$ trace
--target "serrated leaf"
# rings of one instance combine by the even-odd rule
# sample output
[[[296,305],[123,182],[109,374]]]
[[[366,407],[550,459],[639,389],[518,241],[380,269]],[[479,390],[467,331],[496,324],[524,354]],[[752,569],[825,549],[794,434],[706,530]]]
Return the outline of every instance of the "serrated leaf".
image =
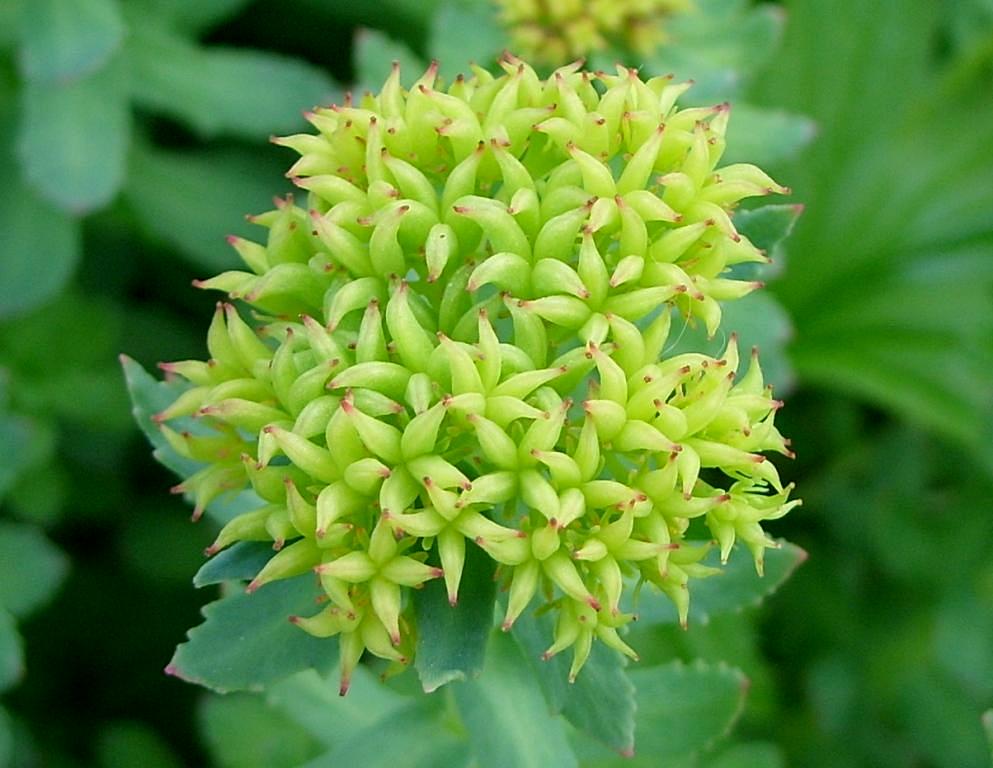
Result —
[[[40,529],[32,525],[0,521],[0,606],[19,618],[24,618],[40,607],[53,596],[68,572],[69,563],[65,555],[49,541]]]
[[[408,706],[385,713],[372,724],[352,733],[333,750],[305,764],[302,768],[338,768],[344,765],[361,766],[365,768],[435,768],[439,766],[461,768],[468,765],[470,760],[469,747],[450,719],[437,707],[437,697],[423,697]]]
[[[122,43],[126,30],[117,2],[113,0],[32,0],[22,8],[20,28],[20,44],[19,58],[22,73],[27,80],[35,82],[65,82],[83,77],[99,69]]]
[[[459,603],[455,606],[450,605],[443,579],[434,579],[412,594],[417,620],[418,632],[414,665],[425,692],[429,693],[449,682],[477,677],[483,669],[487,643],[493,624],[496,587],[493,577],[496,563],[478,547],[468,546],[459,591]]]
[[[203,610],[205,622],[189,631],[187,641],[179,645],[167,668],[167,672],[189,682],[199,684],[221,693],[240,690],[259,691],[276,682],[295,673],[311,668],[326,675],[337,662],[337,642],[313,637],[287,621],[290,615],[312,613],[320,591],[311,573],[298,577],[267,584],[254,593],[238,592],[206,606]]]
[[[739,211],[734,214],[734,227],[758,248],[772,254],[776,247],[789,236],[804,209],[802,205],[790,204],[778,205],[767,205],[757,208]]]
[[[97,764],[102,768],[126,768],[130,766],[142,766],[142,768],[179,768],[182,764],[159,735],[150,726],[136,722],[118,722],[107,727],[100,733],[97,746]]]
[[[779,548],[765,550],[765,574],[762,578],[756,573],[751,556],[743,547],[736,547],[720,574],[691,581],[689,623],[708,623],[711,616],[738,611],[759,605],[767,597],[775,592],[807,558],[807,554],[801,547],[782,541]],[[644,586],[636,609],[641,627],[654,624],[676,624],[679,616],[670,600],[649,586]],[[716,550],[704,562],[709,565],[719,565]]]
[[[233,580],[250,581],[275,554],[271,544],[263,542],[242,541],[236,543],[210,558],[197,572],[193,579],[194,586],[201,587]]]
[[[50,300],[63,289],[75,270],[81,254],[79,226],[76,221],[38,196],[20,181],[18,170],[0,151],[0,176],[5,180],[0,195],[0,275],[0,321],[22,314]],[[45,269],[38,269],[38,253],[45,253]]]
[[[314,738],[331,748],[353,738],[356,733],[367,730],[410,701],[381,683],[366,665],[359,665],[353,672],[351,686],[347,696],[342,697],[339,693],[340,684],[337,675],[322,677],[312,670],[297,674],[276,683],[266,690],[266,698],[272,707],[281,712],[308,731]]]
[[[456,685],[452,689],[464,724],[469,733],[470,743],[480,768],[504,768],[509,765],[518,768],[562,768],[579,765],[566,738],[562,720],[549,713],[542,693],[514,641],[498,631],[491,639],[484,672],[478,680]]]
[[[710,746],[727,734],[743,710],[748,682],[740,671],[723,665],[709,665],[699,662],[687,665],[677,661],[667,665],[651,668],[632,667],[628,673],[637,690],[638,705],[636,739],[637,761],[649,765],[657,765],[666,759],[695,753]]]
[[[149,27],[135,30],[127,48],[131,72],[132,97],[139,106],[180,119],[204,137],[227,135],[262,141],[273,134],[283,134],[305,129],[301,111],[334,101],[339,91],[323,71],[298,59],[260,50],[197,46],[166,30]]]
[[[125,195],[140,223],[153,235],[177,250],[192,263],[212,274],[223,270],[243,268],[243,264],[225,238],[231,234],[252,238],[259,237],[261,230],[245,220],[245,215],[271,209],[273,196],[286,191],[287,184],[283,175],[287,164],[273,153],[227,148],[214,148],[209,151],[178,152],[158,150],[143,146],[136,147],[131,156],[131,170],[125,186]]]
[[[514,624],[512,635],[530,666],[552,712],[561,714],[578,729],[620,753],[629,753],[635,745],[635,690],[625,674],[625,660],[620,654],[599,643],[594,643],[588,660],[574,683],[568,683],[568,673],[571,662],[568,652],[556,655],[547,661],[541,659],[542,654],[552,641],[554,625],[551,615],[535,616],[533,611],[526,611]]]
[[[810,118],[778,109],[762,108],[737,100],[733,105],[727,132],[727,147],[721,159],[721,165],[742,162],[752,163],[764,167],[794,157],[816,137],[816,124]]]
[[[153,455],[159,462],[182,478],[188,477],[202,467],[199,463],[182,456],[169,445],[151,417],[161,411],[174,401],[187,385],[179,381],[159,381],[144,370],[140,364],[125,355],[121,355],[120,359],[132,405],[132,413],[137,424],[154,448]],[[206,506],[206,512],[210,517],[222,524],[242,513],[265,506],[252,489],[245,489],[234,495],[224,494]],[[196,434],[204,432],[206,428],[189,417],[170,421],[174,428]]]
[[[209,695],[203,699],[198,714],[200,728],[214,765],[220,768],[295,768],[320,753],[320,745],[302,728],[267,705],[261,696],[237,693],[225,696]]]
[[[179,454],[168,444],[152,417],[166,408],[189,386],[180,380],[166,381],[159,381],[145,371],[140,364],[125,355],[121,355],[120,360],[133,407],[132,413],[138,426],[155,449],[155,454],[158,461],[181,477],[185,477],[194,473],[199,467],[198,463]],[[193,419],[182,419],[181,429],[202,429]]]
[[[405,45],[392,39],[384,33],[376,30],[362,29],[356,36],[354,57],[355,61],[356,81],[360,88],[378,92],[390,74],[394,60],[400,64],[401,81],[405,87],[409,87],[425,70],[427,66],[425,62]]]
[[[0,693],[16,684],[24,673],[24,665],[22,643],[13,614],[0,606]]]
[[[439,62],[441,75],[449,82],[459,74],[469,72],[469,63],[473,62],[485,67],[491,64],[509,45],[509,40],[497,15],[496,3],[481,3],[469,4],[449,0],[442,4],[432,17],[427,47],[431,57]]]

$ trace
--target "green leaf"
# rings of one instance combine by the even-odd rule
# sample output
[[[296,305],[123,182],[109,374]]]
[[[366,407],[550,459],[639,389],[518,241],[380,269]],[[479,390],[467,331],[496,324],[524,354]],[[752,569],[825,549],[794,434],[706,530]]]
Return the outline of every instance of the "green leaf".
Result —
[[[116,0],[32,0],[23,6],[20,27],[20,59],[21,71],[27,80],[35,82],[66,82],[84,77],[100,68],[122,44],[126,30]]]
[[[120,355],[120,360],[133,406],[132,413],[137,424],[154,448],[153,455],[159,462],[182,478],[189,477],[201,467],[199,463],[182,456],[169,445],[151,417],[170,405],[188,385],[178,381],[159,381],[146,372],[138,363],[125,355]],[[264,504],[252,489],[245,489],[234,495],[224,494],[207,505],[206,511],[209,516],[221,524],[244,512],[259,508]],[[173,428],[189,431],[195,434],[204,432],[206,428],[190,417],[171,421]]]
[[[367,768],[435,768],[441,766],[448,768],[462,768],[470,763],[470,749],[456,726],[437,706],[438,697],[422,697],[406,707],[389,711],[367,727],[353,732],[333,750],[305,764],[302,768],[339,768],[346,765]],[[516,762],[503,764],[517,768]]]
[[[413,83],[425,70],[428,65],[405,45],[394,40],[382,32],[363,28],[356,36],[354,57],[355,61],[356,82],[360,89],[379,91],[391,72],[393,62],[400,63],[401,81],[405,87],[410,87]]]
[[[781,748],[770,742],[746,742],[731,745],[722,750],[719,754],[703,763],[703,768],[786,768],[787,764]]]
[[[140,364],[125,355],[120,355],[120,360],[133,407],[132,413],[138,426],[155,448],[155,456],[158,461],[181,477],[192,475],[201,466],[196,462],[180,455],[167,442],[152,417],[163,410],[175,400],[189,386],[179,380],[167,381],[159,381],[146,372]],[[201,427],[192,419],[183,419],[180,428],[200,431]]]
[[[42,199],[20,182],[17,168],[0,151],[0,178],[5,179],[0,194],[0,276],[0,321],[22,314],[48,301],[61,291],[74,272],[81,253],[79,227],[74,220]],[[38,254],[44,254],[44,269],[39,269]]]
[[[498,17],[496,3],[480,3],[470,4],[449,0],[442,4],[432,18],[427,47],[431,57],[439,62],[441,75],[449,82],[461,73],[468,73],[470,61],[486,67],[496,60],[509,45],[509,40]]]
[[[734,214],[734,224],[739,233],[745,236],[758,248],[770,254],[789,236],[804,209],[802,205],[767,205],[757,208],[739,211]]]
[[[937,609],[933,631],[933,642],[937,665],[946,672],[978,701],[993,698],[993,648],[989,640],[993,633],[993,595],[980,594],[964,585],[958,595],[948,595]]]
[[[258,691],[277,681],[310,667],[326,674],[337,662],[337,645],[335,641],[312,637],[287,621],[290,615],[312,613],[320,591],[310,573],[299,577],[270,583],[252,594],[238,592],[206,606],[203,610],[205,622],[189,631],[187,641],[179,645],[165,671],[186,681],[202,685],[221,693],[242,690]]]
[[[493,624],[496,587],[493,577],[495,565],[491,558],[478,547],[468,546],[459,592],[459,601],[456,606],[450,606],[443,580],[437,579],[428,582],[413,594],[413,602],[416,613],[418,632],[414,664],[425,692],[429,693],[449,682],[477,677],[483,669],[487,643]]]
[[[568,684],[568,673],[571,661],[569,652],[559,654],[546,661],[541,660],[542,653],[551,644],[554,631],[554,621],[548,613],[538,618],[532,611],[526,611],[514,624],[512,634],[538,682],[553,713],[562,713],[572,725],[620,753],[630,753],[634,746],[635,730],[635,692],[625,673],[625,660],[620,654],[599,643],[594,643],[588,660],[574,683]]]
[[[936,58],[932,43],[948,19],[941,5],[920,0],[896,5],[862,0],[841,0],[831,6],[797,3],[792,9],[783,56],[763,81],[764,98],[815,118],[822,132],[803,162],[781,176],[809,206],[790,243],[790,267],[774,288],[798,323],[793,358],[799,374],[811,385],[855,395],[959,441],[993,463],[988,436],[993,417],[990,399],[993,325],[989,297],[993,285],[989,265],[992,160],[986,146],[993,122],[988,67],[952,54]],[[860,18],[858,35],[832,22],[838,18]],[[893,88],[893,72],[921,86],[913,89]],[[955,133],[962,115],[969,114],[970,131]],[[929,278],[913,279],[924,264]],[[939,303],[947,298],[954,310]]]
[[[172,27],[190,34],[199,34],[233,18],[248,5],[250,0],[212,0],[208,3],[201,0],[129,0],[127,9],[131,18],[137,26],[151,14],[166,20]]]
[[[131,123],[126,84],[126,71],[118,59],[100,70],[84,78],[62,85],[51,83],[25,83],[22,90],[23,117],[18,145],[20,163],[26,180],[46,198],[68,212],[80,214],[102,207],[113,199],[124,180],[126,156],[130,139]]]
[[[250,581],[275,554],[270,543],[243,541],[238,542],[210,558],[198,571],[194,577],[193,582],[197,588],[233,580]]]
[[[775,592],[807,558],[807,553],[801,548],[787,542],[782,542],[779,548],[765,550],[765,575],[761,578],[756,572],[750,554],[743,547],[736,547],[720,574],[693,581],[690,586],[690,623],[706,624],[712,616],[733,612],[760,605],[764,599]],[[639,626],[649,626],[653,624],[676,624],[679,616],[670,600],[647,585],[642,590],[636,612],[639,617]],[[716,550],[704,562],[709,565],[719,565]]]
[[[698,662],[688,665],[678,661],[666,665],[652,668],[634,667],[628,673],[637,690],[637,755],[635,764],[648,765],[664,764],[667,759],[694,754],[709,747],[727,734],[743,710],[748,683],[741,671],[722,665],[709,665]]]
[[[667,41],[646,57],[646,66],[652,74],[674,73],[679,80],[694,79],[698,84],[686,95],[691,102],[700,103],[720,101],[732,97],[775,52],[783,23],[783,13],[777,8],[768,5],[756,6],[736,0],[696,0],[691,12],[675,14],[666,23]]]
[[[316,17],[322,23],[341,25],[352,27],[365,27],[383,29],[397,39],[402,39],[413,45],[420,43],[423,39],[425,29],[438,4],[438,0],[354,0],[330,3],[325,0],[296,0],[312,17]]]
[[[102,768],[158,768],[180,768],[181,764],[163,740],[150,726],[136,722],[116,722],[105,728],[100,734],[97,745],[98,765]]]
[[[69,565],[66,556],[48,540],[40,529],[32,525],[0,521],[0,606],[19,618],[23,618],[39,608],[54,595],[68,572]]]
[[[987,741],[989,745],[990,751],[991,763],[993,763],[993,708],[983,713],[982,718],[982,722]]]
[[[234,249],[224,239],[231,234],[252,238],[260,236],[260,229],[245,220],[245,214],[271,209],[273,194],[286,191],[287,183],[283,175],[287,164],[274,153],[220,147],[205,151],[181,152],[157,150],[144,146],[136,147],[131,156],[131,171],[126,183],[125,195],[140,223],[155,237],[176,249],[192,263],[211,274],[243,266]]]
[[[45,447],[39,445],[39,441],[45,438],[40,434],[36,423],[31,419],[15,414],[10,414],[0,411],[0,455],[4,456],[4,461],[0,462],[0,502],[25,471],[45,457],[39,449]]]
[[[212,758],[212,764],[222,768],[295,768],[320,753],[320,746],[307,731],[266,704],[264,698],[249,694],[232,694],[226,696],[210,695],[204,698],[198,712],[200,729]]]
[[[288,133],[305,129],[302,110],[333,101],[339,91],[323,71],[300,60],[260,50],[197,46],[165,30],[148,27],[135,30],[127,47],[131,73],[132,97],[139,106],[180,119],[204,137],[227,135],[262,141],[272,134]]]
[[[22,17],[22,10],[23,0],[8,0],[8,2],[0,3],[0,50],[12,45],[17,41],[19,33],[19,21]],[[0,84],[0,96],[6,95],[4,86]],[[6,765],[0,757],[0,766]]]
[[[0,693],[15,685],[22,677],[24,670],[22,643],[14,618],[10,612],[0,606]]]
[[[126,578],[138,577],[153,582],[150,587],[169,587],[189,584],[189,576],[203,565],[203,547],[211,532],[201,527],[191,525],[189,520],[176,513],[175,507],[159,490],[155,490],[147,503],[144,496],[134,499],[127,516],[121,523],[117,549],[128,572]],[[18,498],[22,491],[18,488]]]
[[[478,680],[456,685],[452,689],[464,724],[469,733],[470,743],[480,768],[504,768],[509,765],[518,768],[555,768],[579,765],[566,739],[563,721],[550,713],[538,685],[512,639],[497,631],[491,639],[484,672]]]
[[[727,131],[727,147],[721,159],[721,165],[743,162],[751,163],[764,167],[794,157],[816,137],[816,124],[810,118],[782,110],[757,107],[741,101],[734,102]]]
[[[339,695],[339,681],[337,675],[322,677],[312,670],[296,674],[269,687],[266,692],[266,698],[270,705],[304,728],[316,739],[331,748],[352,739],[356,733],[369,729],[409,702],[408,698],[381,684],[374,673],[365,665],[360,665],[353,671],[351,687],[346,697]]]
[[[0,766],[7,766],[12,764],[12,757],[14,753],[14,738],[11,721],[5,708],[0,705]]]

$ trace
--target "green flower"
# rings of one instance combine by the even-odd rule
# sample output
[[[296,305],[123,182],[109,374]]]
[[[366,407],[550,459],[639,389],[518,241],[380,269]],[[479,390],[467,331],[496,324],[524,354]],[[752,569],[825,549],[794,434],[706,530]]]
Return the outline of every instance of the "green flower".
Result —
[[[496,0],[502,21],[507,28],[515,49],[533,60],[543,63],[556,63],[584,57],[609,45],[639,53],[648,53],[665,39],[664,20],[675,13],[686,12],[691,6],[690,0],[593,0],[585,2],[578,0]]]
[[[415,619],[407,593],[432,578],[444,578],[451,603],[456,603],[467,547],[482,547],[497,564],[508,593],[505,630],[536,600],[558,611],[558,625],[546,656],[573,648],[575,677],[595,639],[634,657],[618,632],[629,619],[624,595],[633,581],[652,583],[673,600],[685,624],[691,579],[715,572],[700,562],[711,545],[691,522],[700,517],[726,560],[738,538],[750,549],[760,572],[764,548],[775,545],[760,526],[796,506],[765,452],[792,454],[773,422],[778,409],[754,355],[742,374],[734,336],[719,359],[696,353],[666,356],[672,314],[717,332],[722,303],[759,287],[725,275],[730,265],[768,259],[734,228],[732,210],[741,198],[787,191],[751,164],[719,167],[729,113],[727,105],[679,110],[674,102],[687,87],[622,68],[614,76],[566,67],[542,81],[528,65],[507,56],[499,78],[481,70],[441,88],[433,66],[407,91],[395,69],[380,94],[308,114],[317,131],[275,140],[301,155],[288,174],[306,194],[305,207],[288,198],[253,220],[268,231],[264,244],[232,238],[249,271],[230,271],[198,284],[251,306],[253,326],[228,302],[219,305],[207,334],[208,360],[164,364],[162,368],[192,385],[156,418],[175,449],[205,466],[176,489],[194,496],[197,516],[217,495],[251,486],[265,505],[226,524],[208,553],[242,540],[272,541],[278,551],[248,588],[314,570],[329,599],[323,612],[292,620],[312,635],[340,637],[343,691],[364,650],[400,665],[410,662]],[[207,428],[201,435],[176,433],[167,422],[192,415]]]

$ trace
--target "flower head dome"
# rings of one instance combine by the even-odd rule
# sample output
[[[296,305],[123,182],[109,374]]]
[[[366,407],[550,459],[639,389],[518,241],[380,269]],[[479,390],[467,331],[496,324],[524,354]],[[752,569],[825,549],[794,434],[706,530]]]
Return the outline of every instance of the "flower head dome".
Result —
[[[288,198],[252,220],[268,232],[261,243],[231,238],[249,269],[224,273],[200,284],[251,306],[257,329],[230,303],[220,303],[207,335],[210,360],[163,364],[192,386],[156,418],[176,449],[205,465],[179,487],[195,497],[198,510],[225,491],[252,486],[262,506],[227,523],[210,552],[242,540],[272,541],[278,551],[248,588],[315,570],[330,601],[320,613],[293,620],[312,635],[340,637],[343,688],[364,650],[403,665],[411,659],[414,622],[407,591],[432,578],[443,579],[455,604],[467,547],[480,547],[495,561],[508,592],[505,629],[534,601],[549,601],[559,614],[547,654],[574,650],[573,675],[579,672],[595,639],[634,657],[618,631],[631,617],[621,605],[628,581],[652,583],[674,601],[685,623],[689,581],[714,571],[700,562],[715,541],[726,560],[736,539],[745,542],[761,571],[763,549],[773,544],[761,526],[794,506],[766,452],[791,453],[774,423],[777,408],[755,356],[743,366],[733,335],[719,359],[696,353],[665,355],[673,318],[718,330],[722,305],[759,287],[724,274],[735,263],[768,260],[733,226],[733,208],[742,198],[786,191],[753,165],[720,166],[729,107],[677,109],[676,98],[688,88],[663,77],[643,81],[634,70],[590,73],[570,65],[542,81],[526,63],[506,56],[499,78],[483,70],[442,87],[432,66],[408,91],[395,68],[380,93],[308,114],[316,131],[275,140],[300,154],[288,175],[305,194],[303,206]],[[175,432],[169,420],[192,415],[210,428],[207,435]]]
[[[667,17],[689,9],[690,0],[592,0],[586,3],[579,0],[497,0],[500,16],[509,33],[516,50],[536,61],[547,63],[555,63],[583,57],[610,45],[640,53],[647,53],[664,40],[664,22]]]

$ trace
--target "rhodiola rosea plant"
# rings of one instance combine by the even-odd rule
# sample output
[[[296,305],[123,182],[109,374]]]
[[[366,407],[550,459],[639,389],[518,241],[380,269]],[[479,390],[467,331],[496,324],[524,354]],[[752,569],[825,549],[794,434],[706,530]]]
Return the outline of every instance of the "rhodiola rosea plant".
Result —
[[[678,108],[686,85],[619,67],[615,73],[587,72],[575,63],[542,80],[527,63],[507,55],[498,77],[482,69],[444,84],[433,65],[407,89],[396,66],[379,93],[307,114],[317,132],[275,139],[300,155],[287,174],[301,191],[251,219],[267,231],[264,243],[231,238],[248,270],[226,272],[198,284],[225,293],[207,332],[208,359],[165,363],[163,384],[125,360],[137,414],[163,461],[184,478],[176,488],[222,524],[196,583],[249,582],[207,610],[207,619],[179,649],[166,671],[219,690],[265,688],[300,670],[338,668],[342,695],[364,668],[389,677],[413,662],[425,691],[484,672],[480,685],[535,684],[520,672],[534,663],[550,707],[621,752],[633,751],[635,685],[658,696],[661,690],[739,680],[726,670],[692,683],[697,670],[625,671],[622,656],[638,660],[638,649],[625,642],[626,626],[641,613],[665,622],[664,600],[685,626],[696,582],[717,575],[708,599],[717,606],[755,601],[768,587],[738,565],[748,556],[761,577],[769,550],[779,581],[801,555],[771,538],[762,526],[796,506],[769,455],[793,455],[773,422],[780,405],[764,382],[757,353],[740,355],[736,337],[721,327],[721,305],[762,287],[743,268],[763,261],[794,215],[782,205],[734,216],[743,199],[789,192],[752,164],[720,165],[731,107]],[[686,324],[727,336],[721,355],[671,351]],[[478,756],[484,718],[468,683],[456,683],[455,702]]]

